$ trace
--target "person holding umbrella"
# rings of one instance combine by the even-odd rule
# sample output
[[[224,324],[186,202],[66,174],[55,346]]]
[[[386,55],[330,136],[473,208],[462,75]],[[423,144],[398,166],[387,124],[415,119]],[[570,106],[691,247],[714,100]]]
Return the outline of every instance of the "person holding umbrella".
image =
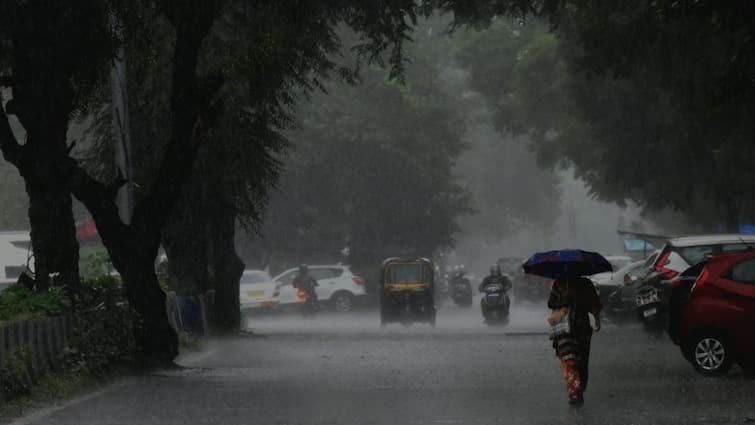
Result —
[[[593,330],[590,324],[589,314],[593,315],[595,333],[601,329],[600,314],[602,307],[597,291],[591,281],[583,276],[604,272],[612,270],[610,263],[598,253],[578,250],[562,250],[535,254],[524,265],[525,272],[554,279],[548,301],[548,307],[554,311],[549,320],[554,329],[551,336],[556,354],[561,363],[562,376],[565,382],[570,404],[581,405],[584,401],[584,393],[588,384],[590,347]]]

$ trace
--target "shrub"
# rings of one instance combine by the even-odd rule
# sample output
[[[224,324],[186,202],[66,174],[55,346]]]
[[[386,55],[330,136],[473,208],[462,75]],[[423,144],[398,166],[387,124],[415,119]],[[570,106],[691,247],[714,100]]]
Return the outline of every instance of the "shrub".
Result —
[[[2,368],[0,370],[0,384],[3,396],[9,399],[21,395],[29,395],[35,381],[31,373],[32,365],[31,353],[25,349],[21,349],[14,352],[7,357]]]
[[[132,332],[132,321],[134,316],[125,298],[122,284],[119,277],[105,274],[84,281],[79,295],[76,300],[72,315],[73,321],[73,330],[65,356],[66,362],[71,371],[97,374],[106,371],[116,364],[131,363],[135,345]]]
[[[20,284],[13,284],[0,293],[0,322],[19,320],[29,320],[61,315],[68,311],[70,307],[69,299],[64,295],[61,288],[52,288],[45,292],[37,293]]]

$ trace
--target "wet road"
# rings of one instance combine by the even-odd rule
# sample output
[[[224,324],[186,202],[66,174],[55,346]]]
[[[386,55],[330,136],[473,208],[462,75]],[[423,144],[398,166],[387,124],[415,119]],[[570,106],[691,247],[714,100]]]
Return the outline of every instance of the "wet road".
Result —
[[[265,336],[239,338],[209,345],[205,351],[180,358],[187,370],[126,379],[108,388],[103,394],[22,423],[45,424],[403,424],[627,424],[678,423],[695,424],[742,424],[755,417],[755,380],[746,378],[737,367],[727,377],[714,379],[701,377],[684,361],[672,343],[648,339],[639,329],[606,328],[594,338],[590,386],[583,409],[568,407],[558,365],[544,333],[545,311],[514,309],[511,326],[501,329],[482,328],[477,311],[448,308],[440,310],[436,329],[423,326],[378,328],[376,312],[345,315],[324,314],[309,322],[294,316],[249,321],[253,330]]]

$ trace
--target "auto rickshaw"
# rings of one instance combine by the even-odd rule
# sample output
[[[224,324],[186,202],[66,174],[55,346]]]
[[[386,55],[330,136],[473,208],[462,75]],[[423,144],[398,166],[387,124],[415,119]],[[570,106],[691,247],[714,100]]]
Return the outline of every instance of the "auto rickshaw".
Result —
[[[435,326],[436,310],[434,296],[434,270],[433,263],[425,258],[389,258],[383,262],[379,287],[380,291],[380,309],[381,327],[393,322],[408,324],[414,322],[425,322]]]

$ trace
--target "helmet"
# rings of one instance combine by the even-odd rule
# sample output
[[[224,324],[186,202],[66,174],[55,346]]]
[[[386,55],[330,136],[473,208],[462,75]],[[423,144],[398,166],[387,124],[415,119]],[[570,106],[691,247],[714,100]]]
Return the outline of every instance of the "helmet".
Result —
[[[496,276],[500,276],[501,274],[501,269],[499,265],[497,264],[495,264],[490,267],[490,274]]]
[[[307,264],[301,264],[299,267],[299,274],[302,275],[307,274],[308,272],[308,268]]]

